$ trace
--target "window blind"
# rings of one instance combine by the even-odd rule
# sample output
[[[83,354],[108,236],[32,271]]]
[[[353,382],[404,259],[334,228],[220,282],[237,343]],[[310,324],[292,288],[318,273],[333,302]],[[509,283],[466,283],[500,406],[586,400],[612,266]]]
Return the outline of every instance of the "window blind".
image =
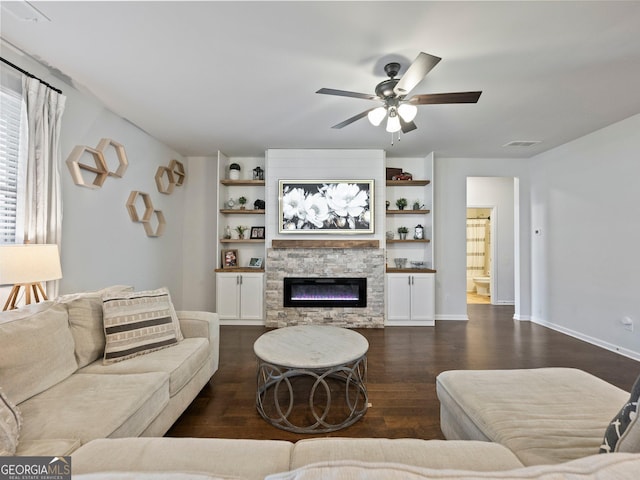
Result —
[[[20,213],[24,199],[24,183],[19,161],[20,151],[20,134],[22,107],[22,100],[21,93],[9,88],[5,85],[0,85],[0,244],[13,243],[22,243],[16,234],[21,224]]]

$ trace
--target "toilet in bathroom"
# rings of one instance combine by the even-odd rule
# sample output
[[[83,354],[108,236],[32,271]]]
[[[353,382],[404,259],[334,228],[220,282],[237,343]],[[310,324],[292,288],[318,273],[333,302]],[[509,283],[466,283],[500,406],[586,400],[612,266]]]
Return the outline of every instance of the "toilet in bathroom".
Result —
[[[485,296],[490,296],[490,276],[482,276],[478,277],[474,277],[473,279],[476,289],[478,295]]]

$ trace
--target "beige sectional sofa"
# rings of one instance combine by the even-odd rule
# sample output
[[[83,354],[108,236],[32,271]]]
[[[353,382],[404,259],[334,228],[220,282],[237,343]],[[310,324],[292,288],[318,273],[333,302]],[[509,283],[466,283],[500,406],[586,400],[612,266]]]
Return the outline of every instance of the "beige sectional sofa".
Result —
[[[618,453],[598,454],[605,432],[614,417],[629,398],[630,394],[580,370],[560,368],[545,369],[489,371],[454,371],[441,373],[437,379],[437,389],[442,408],[441,427],[448,440],[323,438],[313,438],[295,443],[279,441],[174,438],[95,440],[73,453],[73,468],[79,480],[163,478],[167,480],[225,478],[284,480],[329,479],[539,479],[546,480],[621,479],[638,480],[640,472],[640,422],[634,422],[626,432],[624,448]],[[638,395],[639,386],[635,386],[631,395]]]
[[[67,456],[83,444],[95,439],[163,435],[187,407],[218,369],[219,327],[217,314],[202,312],[177,312],[181,332],[184,339],[172,346],[104,366],[101,353],[106,349],[102,315],[102,292],[73,295],[0,314],[0,386],[5,397],[18,407],[22,420],[17,447],[14,455]]]
[[[17,455],[62,455],[71,453],[75,480],[203,480],[216,478],[256,480],[395,479],[539,479],[544,480],[623,479],[636,480],[640,473],[640,422],[633,422],[624,435],[624,448],[615,453],[598,455],[604,435],[614,417],[629,398],[630,394],[577,369],[558,369],[442,372],[435,382],[441,403],[441,426],[447,440],[363,438],[311,438],[294,443],[285,441],[161,437],[217,369],[219,336],[217,315],[199,312],[179,312],[181,330],[186,338],[174,346],[105,366],[100,357],[105,347],[100,318],[101,296],[83,295],[60,302],[49,302],[0,318],[0,385],[8,398],[16,402],[24,417]]]

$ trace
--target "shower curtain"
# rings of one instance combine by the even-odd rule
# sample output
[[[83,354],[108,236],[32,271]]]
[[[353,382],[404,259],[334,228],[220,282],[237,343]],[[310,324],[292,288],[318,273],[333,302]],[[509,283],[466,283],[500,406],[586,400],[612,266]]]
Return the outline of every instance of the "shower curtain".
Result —
[[[487,233],[489,222],[487,219],[467,219],[467,232],[466,236],[467,240],[467,291],[473,290],[473,277],[481,276],[487,273],[486,265],[487,245]]]

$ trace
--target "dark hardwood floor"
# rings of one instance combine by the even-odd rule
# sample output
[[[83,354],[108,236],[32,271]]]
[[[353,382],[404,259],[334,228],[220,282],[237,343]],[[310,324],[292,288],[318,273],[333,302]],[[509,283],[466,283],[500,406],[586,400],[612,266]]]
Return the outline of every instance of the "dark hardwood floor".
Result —
[[[436,327],[393,327],[357,330],[369,340],[367,387],[371,406],[362,420],[343,430],[328,435],[334,436],[402,438],[407,437],[429,439],[443,438],[439,425],[439,404],[435,389],[435,377],[440,372],[453,369],[505,369],[559,366],[580,368],[628,391],[640,372],[640,363],[530,322],[512,321],[513,308],[508,306],[469,305],[469,321],[439,321]],[[256,363],[252,348],[254,341],[267,330],[263,327],[223,326],[221,330],[220,365],[218,372],[166,435],[174,436],[297,440],[311,436],[286,432],[269,425],[258,414],[255,407]]]

